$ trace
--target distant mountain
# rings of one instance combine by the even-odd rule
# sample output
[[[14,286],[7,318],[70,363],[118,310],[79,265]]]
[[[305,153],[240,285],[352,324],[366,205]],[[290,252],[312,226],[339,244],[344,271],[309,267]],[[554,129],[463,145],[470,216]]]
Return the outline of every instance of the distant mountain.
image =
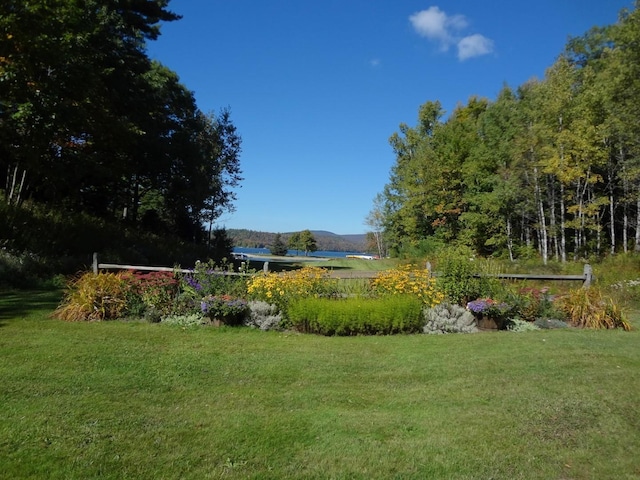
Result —
[[[319,230],[310,230],[317,242],[318,250],[327,251],[339,251],[362,252],[366,250],[366,234],[360,234],[339,235],[331,232]],[[255,231],[243,229],[227,229],[227,234],[233,241],[234,246],[238,247],[259,248],[270,248],[273,244],[275,239],[276,233]],[[290,237],[294,232],[289,232],[285,233],[280,233],[282,241],[287,244]]]

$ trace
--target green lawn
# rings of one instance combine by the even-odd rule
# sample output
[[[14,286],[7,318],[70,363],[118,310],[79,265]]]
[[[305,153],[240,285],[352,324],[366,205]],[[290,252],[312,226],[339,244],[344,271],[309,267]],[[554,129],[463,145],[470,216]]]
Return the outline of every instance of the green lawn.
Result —
[[[46,316],[55,306],[59,295],[46,292],[3,292],[0,301],[0,478],[69,479],[109,478],[116,479],[298,478],[511,479],[640,479],[640,332],[559,330],[522,333],[499,332],[470,335],[331,338],[240,329],[178,328],[137,322],[63,323]]]

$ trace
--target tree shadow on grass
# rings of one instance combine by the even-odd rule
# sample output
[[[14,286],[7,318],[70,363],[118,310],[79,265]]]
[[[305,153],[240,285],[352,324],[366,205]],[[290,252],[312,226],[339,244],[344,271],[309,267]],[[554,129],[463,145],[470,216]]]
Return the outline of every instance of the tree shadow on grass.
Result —
[[[268,267],[268,272],[282,272],[296,270],[306,267],[314,267],[323,268],[330,271],[335,270],[350,269],[349,267],[343,266],[324,266],[321,261],[285,261],[279,260],[269,262]],[[263,270],[264,265],[264,261],[250,260],[249,263],[249,268],[258,272]]]
[[[20,290],[11,289],[7,290],[0,290],[0,327],[9,320],[27,316],[32,314],[53,312],[60,303],[62,296],[62,292],[56,289],[38,290]]]

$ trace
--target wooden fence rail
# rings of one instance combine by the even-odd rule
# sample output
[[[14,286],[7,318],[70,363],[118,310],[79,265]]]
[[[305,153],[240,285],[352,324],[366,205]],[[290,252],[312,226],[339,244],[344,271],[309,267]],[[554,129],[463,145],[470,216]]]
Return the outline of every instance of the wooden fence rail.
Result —
[[[581,281],[586,289],[596,280],[593,274],[592,267],[588,264],[584,264],[583,275],[563,275],[541,274],[474,274],[475,278],[484,277],[515,280],[533,280],[556,281]],[[194,269],[179,269],[170,267],[154,266],[141,266],[103,263],[98,263],[98,253],[93,253],[93,272],[97,274],[99,270],[119,270],[154,271],[160,271],[188,273],[192,273]],[[342,279],[365,279],[374,277],[379,273],[376,271],[343,271],[338,270],[330,272],[332,277]],[[244,276],[250,276],[250,273],[221,271],[222,272],[213,272],[214,274]],[[263,272],[268,272],[268,262],[264,262]],[[427,262],[426,268],[431,271],[431,264]],[[434,272],[434,276],[437,276],[437,272]]]
[[[579,281],[583,282],[583,287],[588,288],[595,281],[595,277],[593,274],[592,267],[588,264],[584,264],[583,275],[562,275],[540,274],[495,274],[475,275],[478,277],[482,276],[487,277],[505,279],[511,279],[515,280],[519,279],[528,280],[539,280],[562,281]]]
[[[170,267],[156,266],[125,265],[121,264],[99,263],[98,260],[98,254],[94,252],[93,256],[92,269],[95,274],[97,274],[99,270],[124,270],[147,271],[159,271],[170,272],[193,273],[194,269],[183,269]],[[240,272],[234,272],[222,271],[218,272],[214,271],[212,274],[224,275],[247,276],[251,275],[251,274]]]

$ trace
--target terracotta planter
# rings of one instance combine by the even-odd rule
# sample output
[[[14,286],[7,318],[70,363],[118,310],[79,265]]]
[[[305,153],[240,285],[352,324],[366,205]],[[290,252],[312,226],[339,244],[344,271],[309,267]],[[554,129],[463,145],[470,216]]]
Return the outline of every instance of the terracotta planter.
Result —
[[[494,319],[483,315],[483,316],[477,318],[477,325],[478,329],[483,330],[498,330],[498,325]]]
[[[506,328],[507,320],[500,318],[497,319],[493,317],[489,317],[485,315],[483,315],[476,319],[477,326],[479,330],[502,330]]]
[[[210,317],[209,324],[214,327],[229,326],[237,326],[242,324],[242,316],[238,315],[233,315],[229,316]]]

